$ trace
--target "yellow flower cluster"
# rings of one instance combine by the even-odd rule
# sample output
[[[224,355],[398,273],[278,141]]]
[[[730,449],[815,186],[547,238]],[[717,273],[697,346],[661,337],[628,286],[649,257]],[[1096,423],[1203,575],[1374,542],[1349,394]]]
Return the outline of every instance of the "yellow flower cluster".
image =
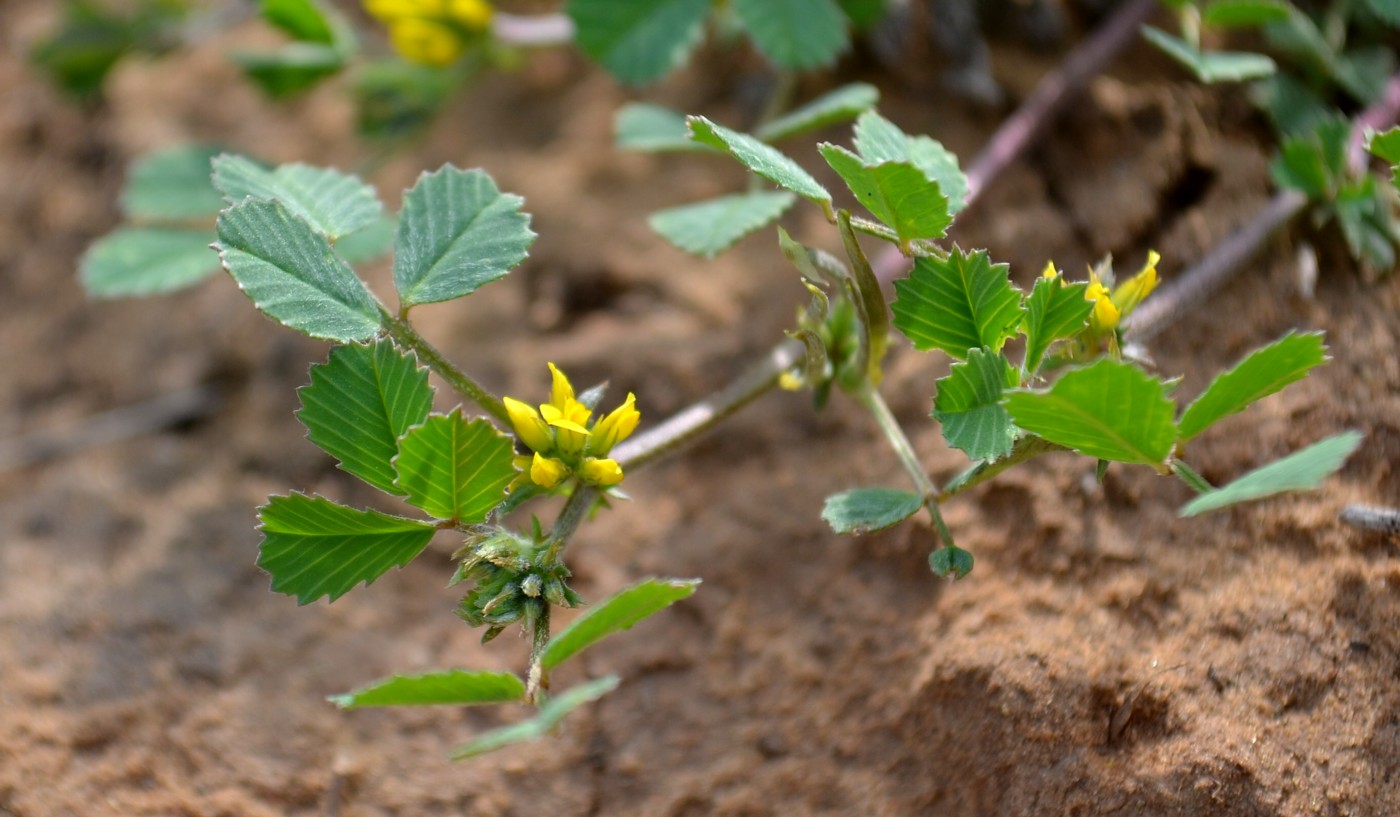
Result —
[[[366,10],[387,25],[394,48],[407,60],[436,67],[449,65],[460,56],[471,39],[488,29],[494,9],[486,0],[363,0]]]
[[[544,489],[555,488],[575,473],[586,484],[602,488],[614,486],[622,481],[624,474],[618,463],[607,456],[615,445],[632,434],[639,422],[640,414],[635,407],[635,395],[629,393],[623,404],[589,426],[592,411],[576,398],[568,378],[551,362],[552,384],[550,401],[536,408],[510,397],[504,397],[504,403],[516,435],[535,453],[517,457],[516,464],[523,472],[518,482],[524,484],[532,483]]]
[[[1158,283],[1156,266],[1161,257],[1156,251],[1149,251],[1143,268],[1133,277],[1110,290],[1095,271],[1090,270],[1088,286],[1083,297],[1094,304],[1089,320],[1091,329],[1096,336],[1102,336],[1117,328],[1123,318],[1130,314],[1156,287]],[[1059,275],[1052,262],[1047,264],[1041,276],[1053,279]]]

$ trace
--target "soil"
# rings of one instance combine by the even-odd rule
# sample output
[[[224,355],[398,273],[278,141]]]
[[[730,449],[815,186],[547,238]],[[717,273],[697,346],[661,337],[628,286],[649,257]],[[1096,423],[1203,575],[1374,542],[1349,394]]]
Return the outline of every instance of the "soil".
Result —
[[[1293,328],[1326,330],[1334,360],[1316,375],[1213,429],[1190,452],[1213,482],[1350,427],[1366,432],[1366,444],[1323,489],[1186,521],[1175,517],[1188,489],[1144,470],[1113,467],[1100,487],[1080,459],[1048,456],[947,504],[947,520],[978,561],[971,577],[951,584],[929,573],[930,528],[913,522],[868,537],[836,537],[818,518],[826,494],[905,479],[871,422],[846,400],[816,414],[803,394],[769,395],[684,454],[627,479],[634,500],[586,525],[569,551],[581,593],[596,599],[646,574],[702,577],[698,594],[560,671],[557,686],[618,672],[622,687],[569,719],[557,736],[463,764],[446,760],[448,749],[522,710],[336,711],[324,698],[391,673],[450,667],[520,670],[527,648],[511,636],[485,646],[452,615],[448,536],[414,564],[336,602],[298,608],[255,567],[254,506],[291,488],[393,510],[302,438],[295,391],[327,347],[271,325],[225,278],[161,299],[92,303],[73,276],[82,248],[112,226],[124,165],[144,151],[183,140],[216,141],[270,158],[354,166],[368,153],[353,137],[342,85],[281,106],[260,101],[225,62],[225,49],[259,36],[239,26],[192,52],[120,67],[103,106],[85,110],[56,95],[23,61],[26,46],[53,21],[58,4],[15,0],[0,8],[0,440],[76,433],[96,414],[205,382],[223,395],[219,411],[180,427],[0,473],[0,815],[186,815],[204,817],[427,815],[1400,815],[1400,547],[1336,522],[1346,502],[1400,505],[1400,276],[1367,281],[1325,235],[1315,237],[1323,265],[1314,300],[1299,295],[1295,239],[1277,241],[1220,296],[1152,343],[1150,356],[1191,396],[1244,352]],[[741,172],[713,159],[622,156],[609,149],[611,113],[629,94],[569,54],[543,54],[518,74],[489,77],[411,152],[391,158],[372,177],[387,192],[445,161],[488,168],[505,189],[525,195],[541,237],[522,269],[464,302],[421,309],[422,331],[495,390],[542,395],[548,362],[637,395],[648,423],[723,385],[778,338],[804,294],[766,231],[710,264],[681,256],[647,231],[647,212],[742,184]],[[1200,89],[1152,55],[1136,54],[1096,81],[1059,126],[958,222],[956,241],[989,250],[1026,282],[1051,258],[1072,272],[1110,251],[1127,267],[1157,247],[1168,279],[1251,216],[1270,194],[1263,128],[1240,92]],[[854,75],[882,85],[886,115],[970,158],[1002,116],[946,94],[915,66],[896,77],[859,63],[803,84],[807,95]],[[946,365],[902,347],[892,353],[885,392],[936,479],[964,467],[927,419],[934,382]],[[746,75],[714,53],[648,97],[740,123]],[[999,44],[993,65],[1012,99],[1022,96],[1060,55]],[[835,248],[817,213],[799,208],[786,225],[811,242]],[[786,147],[811,167],[816,154],[801,142]]]

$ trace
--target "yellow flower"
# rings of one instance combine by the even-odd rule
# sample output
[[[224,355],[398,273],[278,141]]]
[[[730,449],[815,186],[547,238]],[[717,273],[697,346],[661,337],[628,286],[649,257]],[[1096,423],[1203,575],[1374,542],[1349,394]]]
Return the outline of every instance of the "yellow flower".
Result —
[[[453,20],[471,29],[480,31],[484,30],[489,26],[493,13],[493,7],[484,0],[448,0],[448,16]]]
[[[531,463],[530,474],[531,481],[543,488],[553,488],[570,474],[570,468],[557,458],[548,458],[536,452]]]
[[[593,412],[578,399],[566,375],[550,362],[552,381],[550,401],[535,408],[509,396],[502,400],[518,438],[535,454],[517,456],[515,465],[525,471],[517,481],[520,485],[532,483],[547,489],[555,487],[576,473],[585,483],[604,488],[618,484],[623,479],[623,471],[616,461],[605,457],[614,446],[632,434],[639,423],[640,415],[635,406],[636,396],[630,393],[624,403],[589,427]]]
[[[603,459],[591,457],[586,457],[579,472],[585,482],[595,486],[604,488],[616,485],[623,480],[624,474],[618,463],[611,459]]]
[[[410,61],[436,66],[445,66],[459,58],[471,39],[489,28],[494,9],[486,0],[364,0],[364,6],[368,12],[386,24],[395,50]]]
[[[1056,268],[1052,260],[1048,261],[1041,274],[1042,278],[1052,279],[1057,277],[1060,274]]]
[[[437,67],[449,65],[459,57],[464,46],[453,30],[435,21],[416,18],[395,19],[389,26],[390,38],[396,51],[410,61]]]
[[[553,379],[550,403],[541,405],[540,410],[543,420],[555,429],[555,437],[559,450],[567,455],[575,456],[583,451],[590,433],[587,424],[592,412],[575,398],[574,390],[567,378],[553,363],[548,363]]]
[[[1109,290],[1105,287],[1096,273],[1091,270],[1089,283],[1084,296],[1086,300],[1094,303],[1093,311],[1090,316],[1090,326],[1097,335],[1110,331],[1116,327],[1121,317],[1119,311],[1113,302]]]
[[[1145,266],[1132,278],[1115,288],[1110,299],[1122,317],[1127,316],[1155,289],[1158,283],[1156,266],[1161,257],[1156,251],[1149,251]]]
[[[635,394],[629,393],[623,404],[597,422],[592,430],[587,449],[589,453],[598,456],[606,456],[616,444],[631,435],[639,423],[640,414],[635,407]]]
[[[508,396],[502,399],[516,434],[532,451],[545,452],[551,451],[554,446],[554,437],[548,425],[536,409],[522,402]]]

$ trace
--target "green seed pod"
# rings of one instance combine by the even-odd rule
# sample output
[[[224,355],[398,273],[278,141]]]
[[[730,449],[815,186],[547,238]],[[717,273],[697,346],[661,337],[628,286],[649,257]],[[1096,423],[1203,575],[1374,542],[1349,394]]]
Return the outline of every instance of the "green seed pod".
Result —
[[[542,588],[543,582],[538,573],[531,573],[524,578],[520,585],[520,590],[526,596],[532,598],[540,597]]]

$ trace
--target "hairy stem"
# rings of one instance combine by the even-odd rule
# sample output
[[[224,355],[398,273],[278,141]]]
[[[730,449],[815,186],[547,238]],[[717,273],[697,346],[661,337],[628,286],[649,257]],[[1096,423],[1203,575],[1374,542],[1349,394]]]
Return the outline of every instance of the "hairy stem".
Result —
[[[929,514],[940,539],[945,546],[952,546],[955,542],[938,506],[938,489],[926,472],[905,432],[883,398],[875,388],[868,386],[856,395],[857,400],[872,414],[901,463],[914,482],[921,496],[925,508]]]
[[[510,419],[502,401],[453,364],[414,329],[406,319],[396,317],[385,310],[382,314],[383,324],[391,337],[401,345],[414,351],[423,363],[462,396],[471,401],[502,424],[506,429],[511,427]]]
[[[548,694],[549,678],[547,670],[543,667],[542,660],[550,639],[550,620],[551,606],[547,603],[539,605],[540,611],[534,622],[526,690],[526,703],[538,706],[544,703],[543,697]]]
[[[557,562],[568,541],[591,508],[598,495],[596,490],[588,486],[578,485],[570,496],[556,520],[549,537],[549,547],[541,562],[545,565],[553,565]]]

